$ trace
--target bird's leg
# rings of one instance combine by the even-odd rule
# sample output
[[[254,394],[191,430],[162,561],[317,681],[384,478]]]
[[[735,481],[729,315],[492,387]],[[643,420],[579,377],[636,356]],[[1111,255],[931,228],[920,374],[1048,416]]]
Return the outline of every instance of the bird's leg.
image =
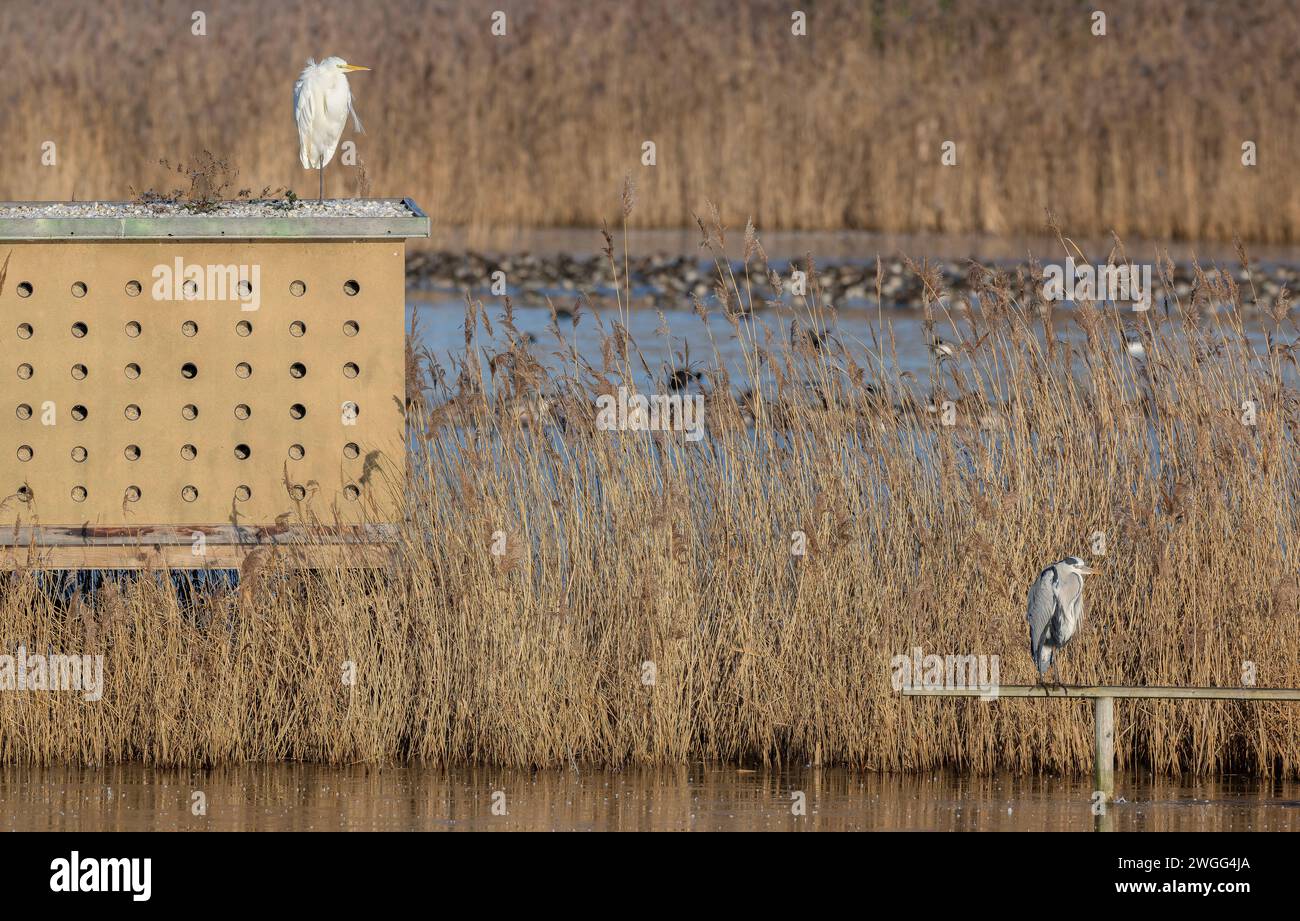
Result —
[[[319,184],[318,201],[323,203],[323,184],[324,164],[322,164],[319,170],[318,178]]]

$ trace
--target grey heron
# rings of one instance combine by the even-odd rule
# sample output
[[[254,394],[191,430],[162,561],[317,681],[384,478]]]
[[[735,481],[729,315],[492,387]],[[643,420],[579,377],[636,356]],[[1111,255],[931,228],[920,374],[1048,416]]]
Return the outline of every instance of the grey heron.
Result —
[[[1057,653],[1071,641],[1078,631],[1085,614],[1083,591],[1083,576],[1094,574],[1094,570],[1079,557],[1069,556],[1049,566],[1042,571],[1029,589],[1027,618],[1029,626],[1030,651],[1038,670],[1040,684],[1049,668],[1054,667]],[[1055,674],[1059,685],[1059,670]]]
[[[350,64],[335,55],[317,63],[310,59],[294,86],[294,114],[300,140],[300,161],[303,169],[319,169],[319,196],[323,201],[323,170],[334,154],[350,113],[357,133],[363,130],[354,108],[346,73],[366,70],[371,68]]]

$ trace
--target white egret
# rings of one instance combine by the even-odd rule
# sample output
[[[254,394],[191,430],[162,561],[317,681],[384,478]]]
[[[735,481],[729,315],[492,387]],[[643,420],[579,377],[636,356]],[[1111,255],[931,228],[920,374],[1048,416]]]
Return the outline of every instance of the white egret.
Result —
[[[368,67],[350,64],[334,55],[317,64],[310,58],[294,86],[294,113],[300,140],[300,160],[304,169],[319,169],[319,198],[323,201],[323,170],[333,157],[345,126],[348,114],[352,116],[355,132],[364,131],[353,107],[352,98],[346,74],[355,71],[369,71]]]

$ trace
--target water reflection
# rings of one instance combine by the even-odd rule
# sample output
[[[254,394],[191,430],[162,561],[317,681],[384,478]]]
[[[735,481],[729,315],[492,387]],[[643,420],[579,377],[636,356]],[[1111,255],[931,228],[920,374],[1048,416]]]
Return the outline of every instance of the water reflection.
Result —
[[[126,764],[99,769],[11,766],[0,769],[0,830],[714,830],[744,831],[819,830],[1092,830],[1087,780],[1003,775],[968,777],[947,773],[883,775],[841,768],[749,771],[732,767],[696,765],[678,769],[516,771],[481,767],[452,770],[417,766],[344,767],[277,763],[208,770],[174,770]],[[1114,830],[1295,830],[1300,827],[1300,784],[1234,777],[1181,782],[1122,775],[1117,791],[1129,801],[1112,807]],[[195,815],[196,792],[203,794],[207,815]],[[805,815],[796,815],[797,793],[804,794]]]

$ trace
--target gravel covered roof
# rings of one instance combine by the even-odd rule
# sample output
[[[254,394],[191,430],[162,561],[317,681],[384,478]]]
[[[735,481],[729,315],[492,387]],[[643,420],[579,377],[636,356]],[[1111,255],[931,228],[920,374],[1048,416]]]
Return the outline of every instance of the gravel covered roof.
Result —
[[[401,200],[361,199],[333,199],[320,202],[313,200],[300,200],[288,209],[283,201],[251,200],[222,202],[215,209],[201,213],[214,217],[236,218],[313,217],[358,217],[379,218],[410,217],[411,211]],[[98,202],[55,202],[51,203],[0,203],[0,219],[34,219],[119,218],[184,216],[198,213],[177,203]]]

